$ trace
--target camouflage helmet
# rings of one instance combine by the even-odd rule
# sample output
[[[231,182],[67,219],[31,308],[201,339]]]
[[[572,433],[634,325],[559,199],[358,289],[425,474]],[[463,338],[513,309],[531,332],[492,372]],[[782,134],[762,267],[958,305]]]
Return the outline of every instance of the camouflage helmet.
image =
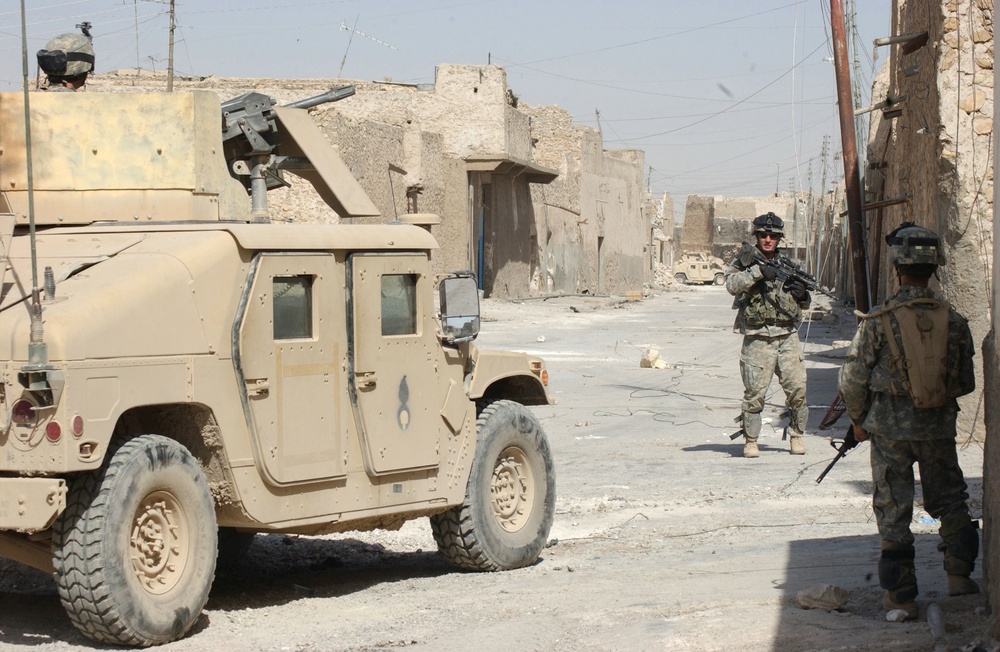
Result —
[[[779,236],[784,236],[783,228],[784,226],[783,220],[773,212],[769,212],[755,218],[752,223],[753,225],[753,232],[755,235],[761,233],[770,233]]]
[[[940,239],[936,233],[930,229],[916,225],[911,222],[905,222],[885,237],[885,241],[890,246],[889,259],[894,266],[926,264],[935,265],[944,265],[946,260]]]
[[[50,40],[43,49],[37,52],[37,58],[39,66],[48,76],[61,77],[74,77],[86,74],[94,69],[95,53],[89,38],[81,34],[65,33]]]

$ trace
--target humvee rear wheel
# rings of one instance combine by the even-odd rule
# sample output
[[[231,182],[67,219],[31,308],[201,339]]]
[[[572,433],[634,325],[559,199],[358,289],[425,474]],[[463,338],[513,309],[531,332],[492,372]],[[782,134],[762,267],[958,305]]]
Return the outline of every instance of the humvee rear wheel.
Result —
[[[162,644],[182,637],[198,618],[208,598],[216,563],[217,529],[213,503],[206,479],[196,459],[178,442],[156,435],[143,435],[127,441],[111,455],[101,470],[77,478],[70,487],[66,509],[55,522],[53,541],[55,578],[61,601],[74,625],[87,637],[103,643],[138,646]]]
[[[724,274],[720,273],[716,273],[714,279],[715,286],[716,285],[722,285],[725,283],[725,279]]]
[[[679,284],[685,284],[687,279],[686,275],[682,273],[677,273],[674,277],[675,282]]]
[[[509,401],[497,401],[487,406],[478,417],[476,451],[463,504],[431,517],[432,530],[440,551],[454,566],[468,570],[492,571],[518,568],[531,564],[537,559],[547,540],[554,516],[555,498],[555,474],[548,443],[538,420],[522,405]]]

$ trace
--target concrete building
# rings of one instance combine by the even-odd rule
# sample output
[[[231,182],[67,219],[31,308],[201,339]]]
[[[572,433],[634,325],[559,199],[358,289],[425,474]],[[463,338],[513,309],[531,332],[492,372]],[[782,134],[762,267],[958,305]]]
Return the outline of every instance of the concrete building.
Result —
[[[558,171],[558,177],[549,184],[532,186],[532,198],[536,217],[540,265],[532,279],[532,291],[541,294],[560,293],[623,294],[628,291],[640,291],[650,276],[654,237],[652,229],[653,221],[662,211],[643,188],[644,152],[637,150],[604,150],[601,132],[591,128],[572,124],[569,113],[555,105],[522,109],[530,118],[535,157],[541,164]]]
[[[466,268],[476,272],[485,296],[508,298],[550,293],[619,293],[640,289],[649,277],[651,226],[642,183],[643,153],[630,150],[605,152],[598,131],[572,124],[564,110],[550,107],[532,109],[522,105],[508,87],[503,67],[447,64],[437,67],[434,85],[346,80],[296,80],[175,78],[175,89],[199,88],[214,90],[223,101],[251,90],[270,95],[281,104],[318,94],[333,86],[354,84],[355,96],[312,109],[321,128],[386,219],[424,220],[420,215],[437,214],[441,221],[428,225],[442,246],[434,256],[435,272]],[[290,177],[291,187],[270,193],[272,220],[291,222],[332,222],[340,219],[314,198],[305,183]],[[163,90],[162,78],[128,71],[92,76],[87,88],[97,91],[136,91]],[[560,179],[550,193],[538,190]]]

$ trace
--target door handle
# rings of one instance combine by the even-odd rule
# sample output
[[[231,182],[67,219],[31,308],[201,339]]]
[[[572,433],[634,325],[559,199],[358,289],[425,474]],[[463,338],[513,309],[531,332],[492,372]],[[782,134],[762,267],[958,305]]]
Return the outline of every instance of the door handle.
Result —
[[[267,378],[261,378],[259,379],[248,379],[246,382],[248,396],[253,397],[269,394],[269,382]]]
[[[376,372],[361,372],[356,374],[356,384],[358,388],[363,388],[374,387],[377,383]]]

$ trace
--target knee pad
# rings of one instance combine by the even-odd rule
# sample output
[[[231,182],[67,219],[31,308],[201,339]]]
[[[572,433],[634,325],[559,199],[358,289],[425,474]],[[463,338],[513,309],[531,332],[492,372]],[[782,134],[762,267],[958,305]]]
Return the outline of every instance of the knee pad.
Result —
[[[743,412],[743,425],[746,436],[750,439],[756,440],[760,434],[762,421],[760,412]]]

